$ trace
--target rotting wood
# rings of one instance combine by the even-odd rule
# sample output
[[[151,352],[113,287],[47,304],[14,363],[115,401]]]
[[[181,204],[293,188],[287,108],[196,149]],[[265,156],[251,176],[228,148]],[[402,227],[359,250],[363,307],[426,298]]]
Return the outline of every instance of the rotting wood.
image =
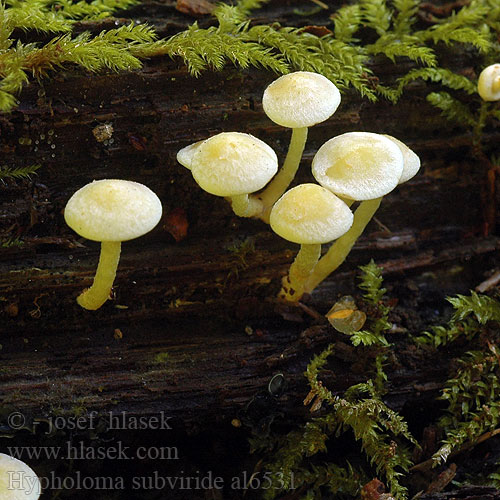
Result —
[[[325,325],[310,326],[312,320],[302,314],[302,322],[284,321],[271,301],[296,250],[272,235],[262,223],[234,218],[224,200],[203,194],[174,157],[180,147],[226,129],[253,133],[273,145],[282,159],[290,133],[270,123],[261,110],[261,95],[274,75],[258,70],[238,71],[230,68],[194,79],[174,61],[153,58],[141,71],[117,75],[89,75],[68,71],[54,79],[31,84],[22,94],[19,108],[10,115],[0,117],[0,150],[2,162],[10,165],[43,164],[34,179],[0,186],[0,235],[24,240],[24,246],[0,249],[0,396],[3,410],[16,409],[37,420],[60,412],[125,411],[130,415],[155,415],[162,411],[197,429],[205,423],[244,416],[255,396],[265,390],[272,374],[283,371],[289,386],[276,405],[292,421],[308,413],[300,404],[308,390],[302,373],[311,356],[334,340],[338,349],[330,367],[338,367],[344,377],[326,371],[324,380],[337,392],[367,377],[345,340]],[[372,223],[346,264],[315,292],[308,305],[323,314],[340,294],[355,293],[356,267],[373,257],[383,267],[389,290],[417,295],[419,285],[438,294],[465,292],[484,280],[485,274],[498,264],[499,239],[482,237],[482,177],[469,153],[471,137],[451,127],[424,100],[428,84],[417,82],[397,107],[382,101],[371,105],[349,90],[337,114],[326,123],[312,128],[299,180],[311,180],[308,165],[317,147],[335,134],[358,129],[389,133],[407,142],[423,158],[423,173],[384,199],[378,218],[392,232],[388,234]],[[185,211],[189,225],[186,237],[177,244],[162,224],[140,242],[124,244],[113,300],[95,314],[80,310],[74,297],[92,280],[99,246],[77,238],[64,224],[61,210],[72,192],[94,178],[123,177],[149,184],[161,196],[167,214],[179,208]],[[401,334],[393,333],[390,339],[402,345],[401,359],[408,365],[391,372],[387,403],[406,414],[430,411],[448,372],[448,360],[431,358],[418,367]],[[174,2],[150,2],[135,8],[141,19],[152,21],[162,35],[173,34],[192,21],[175,11]],[[498,499],[497,490],[464,487],[460,492],[428,494],[423,499],[470,498]],[[408,70],[408,64],[395,65],[377,58],[372,63],[378,73],[395,79]],[[291,19],[289,2],[275,3],[266,15],[285,24]],[[97,142],[93,129],[109,122],[113,127],[112,143]],[[468,53],[450,53],[450,64],[467,70],[473,66]],[[116,26],[105,20],[97,24],[79,23],[78,30],[98,30]],[[255,249],[242,255],[234,251],[249,237]],[[485,144],[498,142],[499,132],[494,130],[486,134]],[[410,300],[402,298],[400,304],[411,321]],[[31,145],[19,144],[19,138],[31,138]],[[301,321],[301,315],[292,311],[289,317]],[[441,313],[444,304],[431,304]],[[115,338],[115,329],[122,331],[122,338]]]
[[[271,123],[261,109],[261,95],[274,76],[264,71],[226,69],[219,73],[206,73],[196,80],[174,61],[158,57],[147,62],[139,72],[90,76],[73,70],[25,88],[16,111],[0,119],[2,161],[10,165],[40,163],[42,167],[33,179],[2,185],[0,192],[0,236],[23,239],[24,246],[0,249],[0,300],[2,356],[25,352],[36,359],[48,353],[42,343],[32,352],[29,347],[44,337],[48,345],[62,334],[69,340],[94,330],[122,328],[129,337],[140,336],[147,321],[174,322],[167,334],[177,336],[187,318],[200,319],[191,335],[202,334],[208,313],[210,322],[244,321],[255,316],[273,317],[267,298],[273,296],[296,249],[273,236],[261,222],[236,219],[224,200],[203,193],[194,183],[189,172],[174,160],[178,148],[224,129],[253,133],[273,146],[283,158],[290,132]],[[423,159],[423,173],[385,198],[377,218],[393,233],[383,234],[372,224],[345,266],[316,292],[314,300],[321,309],[338,293],[352,292],[356,266],[374,257],[390,275],[417,274],[472,258],[489,262],[497,247],[495,239],[477,239],[481,232],[481,178],[467,153],[471,138],[447,124],[423,99],[428,84],[416,82],[396,107],[384,101],[368,104],[352,91],[345,92],[340,109],[330,120],[311,129],[304,162],[298,180],[311,180],[308,165],[317,147],[334,134],[357,129],[389,133],[407,142]],[[73,298],[93,277],[99,246],[76,237],[63,222],[62,210],[71,193],[96,177],[134,179],[152,187],[163,201],[166,215],[180,208],[187,215],[187,236],[177,244],[162,222],[154,232],[139,241],[124,244],[115,289],[115,299],[93,314],[80,310]],[[144,21],[150,19],[164,37],[181,29],[191,21],[171,4],[146,3],[134,8]],[[309,21],[293,17],[291,5],[274,2],[261,15],[289,24]],[[377,73],[394,79],[408,70],[408,62],[397,66],[376,57],[372,64]],[[467,53],[448,53],[449,65],[468,69],[474,62]],[[93,131],[101,125],[112,124],[112,141],[98,141]],[[239,255],[237,249],[249,237],[255,250]],[[76,29],[103,29],[108,20],[92,26],[82,22]],[[497,131],[490,131],[484,142],[493,143],[498,137]],[[18,343],[26,337],[28,345]]]

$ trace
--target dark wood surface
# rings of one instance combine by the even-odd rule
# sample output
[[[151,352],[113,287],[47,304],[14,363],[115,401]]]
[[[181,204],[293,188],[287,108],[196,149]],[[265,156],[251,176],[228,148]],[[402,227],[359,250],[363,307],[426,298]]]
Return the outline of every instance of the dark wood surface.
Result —
[[[333,341],[338,348],[331,364],[342,370],[343,377],[327,377],[328,386],[337,391],[366,378],[366,373],[343,336],[304,313],[277,308],[274,297],[297,248],[281,240],[259,221],[237,219],[224,200],[203,193],[174,158],[179,148],[219,132],[233,130],[252,133],[275,147],[280,159],[285,155],[289,132],[271,123],[261,109],[262,90],[275,77],[266,71],[228,69],[192,78],[178,62],[160,57],[146,62],[143,69],[132,73],[94,75],[68,70],[26,88],[14,113],[0,116],[0,163],[11,166],[41,163],[40,171],[33,179],[0,184],[0,236],[22,238],[23,247],[0,248],[0,399],[3,408],[19,410],[32,419],[63,411],[125,411],[132,415],[152,415],[163,411],[189,425],[202,425],[202,421],[244,417],[256,395],[265,390],[272,375],[283,372],[289,385],[278,406],[292,418],[306,414],[301,402],[307,392],[303,371],[311,356]],[[327,139],[344,131],[359,130],[388,133],[406,142],[421,156],[423,167],[418,176],[386,197],[377,218],[382,225],[372,222],[343,267],[320,286],[306,303],[323,315],[340,295],[355,294],[357,267],[373,258],[383,267],[389,294],[399,300],[393,319],[397,328],[390,339],[402,347],[398,364],[390,368],[390,390],[386,402],[409,415],[415,407],[431,408],[441,383],[448,376],[448,359],[429,358],[423,366],[405,344],[405,334],[419,332],[446,310],[445,294],[465,293],[484,279],[498,263],[499,241],[494,232],[484,236],[482,195],[485,178],[469,153],[470,137],[466,131],[450,126],[425,100],[428,84],[415,83],[396,107],[384,101],[370,104],[348,89],[335,116],[311,130],[298,181],[310,180],[309,165],[314,152]],[[96,178],[124,178],[145,183],[162,198],[165,216],[153,233],[124,245],[112,300],[95,312],[83,311],[74,301],[79,292],[91,283],[100,247],[75,235],[63,222],[63,206],[75,190]],[[193,20],[175,11],[173,3],[148,2],[132,12],[155,25],[163,35],[173,34]],[[298,2],[273,2],[258,21],[277,19],[285,24],[297,22],[291,13]],[[176,210],[184,213],[189,225],[186,238],[177,243],[168,231],[169,215]],[[409,66],[376,59],[371,63],[376,73],[391,80],[407,71]],[[451,65],[470,71],[475,63],[467,53],[446,54]],[[97,142],[92,129],[105,123],[113,124],[113,143]],[[498,498],[497,492],[471,493],[461,498]],[[495,129],[486,133],[485,144],[497,143],[500,134]],[[98,26],[82,24],[78,29],[107,27],[105,22]],[[19,138],[31,138],[31,145],[19,144]]]
[[[178,62],[159,57],[145,63],[144,69],[132,73],[93,75],[67,70],[51,79],[29,85],[20,97],[18,109],[0,118],[2,162],[10,166],[40,163],[42,168],[31,180],[4,183],[0,190],[0,234],[22,238],[24,246],[0,249],[0,331],[2,364],[0,387],[6,401],[36,411],[48,411],[42,400],[49,387],[67,385],[75,389],[61,395],[59,405],[71,405],[76,393],[98,408],[117,402],[139,412],[154,410],[156,400],[169,401],[181,414],[184,409],[202,414],[216,402],[235,408],[273,373],[263,368],[263,358],[281,352],[302,330],[277,316],[270,301],[297,248],[277,238],[262,222],[235,218],[225,201],[202,192],[174,158],[179,147],[227,129],[249,132],[270,143],[283,159],[290,132],[271,123],[262,111],[261,95],[274,75],[258,70],[239,71],[230,68],[193,79]],[[372,222],[344,267],[313,294],[313,305],[323,312],[339,294],[354,293],[355,267],[374,257],[396,283],[446,268],[463,267],[461,289],[475,286],[483,276],[470,274],[470,259],[482,273],[493,267],[498,240],[483,237],[481,193],[484,177],[468,154],[470,138],[465,131],[450,126],[425,102],[426,84],[417,82],[396,106],[383,101],[368,103],[351,91],[344,92],[341,107],[330,120],[311,129],[299,181],[310,180],[309,163],[316,149],[328,138],[351,129],[390,133],[406,142],[422,157],[423,169],[417,177],[387,196],[377,217],[391,232]],[[79,238],[63,222],[63,207],[70,195],[84,184],[98,178],[127,178],[151,186],[163,201],[165,217],[156,229],[144,238],[124,244],[113,299],[95,313],[82,310],[75,302],[76,295],[92,281],[100,245]],[[169,214],[178,209],[185,214],[189,226],[186,238],[177,243],[168,231]],[[374,59],[373,70],[389,79],[409,68]],[[163,377],[148,364],[158,351],[169,351],[168,377]],[[265,13],[292,24],[291,5],[271,5]],[[97,142],[93,129],[107,122],[113,125],[112,143]],[[245,325],[264,323],[267,332],[261,339],[244,334]],[[473,61],[457,51],[450,63],[468,69]],[[152,3],[136,9],[144,9],[163,27],[163,16]],[[186,24],[191,19],[178,13],[165,34]],[[220,395],[240,392],[242,386],[248,389],[241,398]],[[244,255],[233,250],[245,244],[252,249]],[[486,143],[499,139],[494,130],[486,138]],[[124,332],[121,341],[114,338],[115,328]],[[211,355],[199,352],[201,346],[210,346]],[[30,138],[31,145],[19,144],[19,138]],[[182,364],[182,358],[197,360],[199,355],[204,359]],[[445,276],[442,288],[452,292]]]

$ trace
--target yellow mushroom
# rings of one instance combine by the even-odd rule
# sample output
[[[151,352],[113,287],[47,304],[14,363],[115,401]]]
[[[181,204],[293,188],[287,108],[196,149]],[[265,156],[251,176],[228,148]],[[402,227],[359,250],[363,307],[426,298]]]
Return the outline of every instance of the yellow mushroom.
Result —
[[[323,280],[343,263],[355,243],[379,207],[383,196],[393,190],[397,185],[410,179],[417,173],[420,167],[420,160],[416,154],[402,142],[390,136],[364,132],[350,132],[336,137],[326,142],[318,151],[312,162],[313,175],[320,184],[351,203],[361,201],[354,214],[354,221],[348,232],[338,239],[316,265],[303,290],[310,292]]]
[[[38,500],[41,493],[41,484],[39,479],[35,472],[25,463],[15,458],[0,452],[0,500]]]
[[[295,302],[301,299],[305,283],[317,262],[321,252],[321,244],[335,240],[348,231],[353,221],[353,214],[347,205],[330,191],[315,184],[302,184],[286,192],[275,204],[270,214],[270,225],[275,233],[287,240],[301,245],[300,250],[291,266],[287,277],[283,278],[283,287],[278,297],[288,301]]]
[[[299,71],[282,76],[270,84],[265,90],[262,102],[264,111],[271,120],[279,125],[292,129],[292,135],[287,155],[284,164],[276,176],[261,194],[260,198],[265,206],[263,220],[267,221],[272,206],[288,187],[293,179],[300,163],[307,138],[308,127],[326,121],[337,109],[341,100],[340,91],[328,78],[316,73],[303,71]]]
[[[278,166],[277,156],[272,148],[259,139],[249,134],[234,132],[225,132],[216,135],[204,141],[199,141],[180,150],[177,155],[177,159],[182,165],[191,170],[193,177],[200,187],[211,194],[229,198],[234,212],[239,216],[246,217],[260,216],[262,212],[262,202],[250,194],[263,188],[277,172]]]
[[[478,81],[478,92],[481,98],[485,101],[500,101],[500,64],[496,63],[485,68],[480,74]]]
[[[133,239],[143,235],[155,227],[161,218],[162,208],[161,203],[156,194],[144,185],[130,181],[113,179],[95,181],[83,187],[72,195],[65,208],[64,215],[67,224],[80,235],[88,239],[101,242],[101,252],[99,262],[92,286],[84,291],[77,299],[78,304],[87,310],[95,310],[101,307],[109,297],[115,277],[121,250],[121,242]]]
[[[403,172],[403,156],[399,147],[392,141],[378,134],[366,132],[350,132],[332,138],[320,147],[313,159],[312,166],[312,173],[318,183],[344,199],[355,201],[376,199],[383,196],[391,191],[396,187]]]

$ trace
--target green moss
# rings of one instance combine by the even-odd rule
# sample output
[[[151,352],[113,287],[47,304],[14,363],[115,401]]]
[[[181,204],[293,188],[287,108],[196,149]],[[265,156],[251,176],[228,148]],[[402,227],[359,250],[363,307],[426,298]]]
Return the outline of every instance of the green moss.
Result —
[[[247,257],[255,253],[255,244],[253,239],[249,237],[245,239],[239,243],[235,243],[227,247],[227,250],[236,257],[237,261],[236,265],[235,274],[237,274],[239,270],[243,270],[248,268]]]
[[[169,358],[169,353],[167,352],[162,352],[157,354],[156,354],[152,360],[153,364],[164,364],[168,362]]]
[[[320,372],[335,349],[332,344],[319,355],[314,357],[308,366],[306,373],[311,390],[307,400],[316,408],[323,404],[326,411],[325,415],[309,420],[302,428],[292,431],[283,437],[274,438],[273,447],[275,451],[266,468],[276,480],[274,486],[264,493],[264,498],[275,498],[279,493],[292,489],[291,478],[293,478],[293,488],[300,488],[308,492],[309,498],[321,498],[321,491],[328,491],[332,494],[358,495],[370,474],[367,467],[353,466],[347,461],[343,464],[325,462],[325,454],[329,448],[335,449],[335,438],[348,431],[352,433],[367,461],[376,471],[377,475],[385,479],[394,497],[398,499],[406,499],[406,489],[400,482],[400,478],[409,468],[411,464],[409,452],[405,442],[416,443],[402,417],[388,407],[380,398],[372,380],[351,387],[341,396],[333,395],[320,381]],[[254,447],[260,445],[254,441]]]
[[[77,417],[87,415],[88,411],[86,406],[83,401],[81,401],[73,406],[68,410],[67,415],[73,416]]]
[[[388,342],[355,342],[356,349],[370,349],[375,353],[374,376],[365,382],[351,386],[341,394],[333,394],[321,379],[330,357],[335,354],[335,344],[331,344],[319,354],[312,358],[305,373],[311,390],[303,403],[310,406],[313,413],[322,408],[322,416],[308,419],[301,427],[294,429],[287,434],[252,438],[252,448],[268,454],[268,463],[264,466],[277,478],[273,486],[277,489],[265,492],[264,498],[273,498],[293,487],[305,492],[305,498],[318,499],[328,493],[352,498],[358,496],[361,489],[374,475],[384,481],[393,496],[398,499],[408,498],[404,483],[409,477],[411,463],[409,446],[419,446],[402,416],[387,406],[382,399],[388,379],[383,365],[397,356],[396,347]],[[440,398],[449,405],[435,423],[445,437],[429,462],[429,466],[443,464],[454,454],[496,434],[500,423],[500,350],[497,346],[500,317],[500,303],[493,298],[473,292],[469,296],[461,295],[448,299],[455,311],[448,324],[434,327],[417,338],[417,343],[430,345],[438,349],[459,339],[466,342],[473,340],[475,349],[461,355],[452,366],[456,366],[450,378],[444,383]],[[361,268],[361,288],[370,313],[367,322],[373,336],[373,327],[380,323],[379,334],[387,330],[389,309],[380,269],[372,262]],[[327,452],[336,448],[336,438],[345,433],[353,435],[366,461],[359,456],[350,457],[351,461]],[[500,474],[490,470],[479,481],[498,485]],[[282,474],[284,478],[293,478],[293,483],[281,483]],[[478,350],[478,337],[480,333],[483,350]],[[334,456],[335,463],[329,462]]]
[[[468,341],[482,332],[481,326],[490,321],[500,322],[500,303],[496,300],[485,295],[480,295],[472,291],[470,296],[459,295],[447,299],[453,306],[455,310],[453,316],[447,325],[431,326],[430,331],[426,331],[419,336],[415,337],[415,341],[420,344],[428,344],[437,348],[448,344],[456,340],[460,337],[465,337]]]
[[[500,422],[500,352],[497,346],[498,342],[494,334],[484,327],[489,322],[493,323],[497,331],[500,320],[500,302],[490,297],[472,292],[470,296],[460,295],[448,299],[455,309],[454,313],[447,325],[434,327],[416,339],[418,343],[431,345],[437,349],[456,341],[457,339],[474,340],[475,350],[467,352],[456,361],[458,367],[452,377],[446,381],[439,399],[449,402],[445,413],[439,420],[438,424],[445,436],[439,448],[432,457],[434,466],[447,461],[451,455],[466,447],[473,447],[481,436],[496,429]],[[477,350],[477,346],[483,344],[483,350]],[[482,335],[482,343],[477,339]]]
[[[40,167],[41,166],[36,164],[23,167],[16,167],[0,166],[0,182],[9,179],[19,180],[20,179],[30,179],[32,174],[33,176]]]
[[[2,248],[21,247],[25,244],[24,243],[23,241],[16,237],[8,237],[4,239],[0,239],[0,247]]]
[[[365,300],[373,309],[374,317],[368,320],[377,330],[365,333],[366,338],[370,335],[377,340],[363,344],[374,350],[385,349],[377,354],[374,368],[375,374],[374,378],[348,388],[343,395],[334,395],[321,380],[321,373],[336,348],[333,343],[311,360],[305,373],[311,390],[303,404],[311,404],[311,412],[323,407],[323,415],[306,422],[303,427],[294,430],[284,436],[273,436],[270,441],[256,439],[252,441],[253,448],[262,450],[271,447],[274,452],[266,468],[276,480],[272,487],[264,493],[264,498],[274,498],[280,493],[292,489],[291,478],[293,478],[293,486],[307,492],[306,498],[322,498],[322,493],[353,496],[358,495],[363,485],[369,481],[371,466],[380,478],[384,478],[394,498],[403,499],[407,498],[406,489],[400,482],[401,477],[408,471],[411,464],[408,444],[417,444],[403,418],[384,403],[381,398],[387,378],[383,369],[387,349],[391,345],[382,336],[382,332],[387,329],[387,316],[390,310],[384,303],[385,291],[380,270],[373,261],[362,267],[360,288],[365,292]],[[351,432],[365,458],[364,462],[359,456],[356,467],[341,457],[343,463],[329,463],[325,456],[329,449],[335,449],[337,436]]]
[[[439,44],[469,44],[488,60],[498,54],[497,34],[500,26],[500,10],[492,0],[474,0],[445,19],[437,19],[425,30],[414,30],[419,1],[415,0],[395,0],[391,3],[381,0],[360,0],[354,4],[341,7],[332,17],[334,32],[325,36],[318,37],[299,28],[251,24],[247,21],[251,11],[264,5],[267,0],[241,0],[234,5],[219,4],[214,11],[216,25],[203,30],[195,23],[186,30],[168,39],[159,40],[151,27],[132,24],[91,36],[88,32],[73,38],[71,34],[75,20],[97,20],[133,5],[136,0],[95,0],[91,2],[64,0],[53,2],[38,0],[9,0],[0,6],[0,111],[9,111],[16,106],[16,96],[32,75],[41,77],[64,66],[75,64],[88,71],[127,70],[140,67],[141,59],[162,55],[182,59],[194,77],[206,70],[221,70],[227,63],[242,68],[261,67],[280,74],[295,70],[306,70],[320,73],[328,77],[341,89],[353,87],[364,97],[374,101],[380,95],[395,101],[400,97],[406,85],[419,78],[441,81],[445,85],[466,90],[476,85],[463,76],[452,74],[438,58],[435,48]],[[411,60],[417,67],[400,79],[396,87],[392,88],[375,78],[368,65],[370,56],[383,54],[397,65],[402,57]],[[54,33],[56,37],[44,44],[25,44],[12,38],[16,28]],[[373,32],[374,42],[363,45],[361,30]],[[442,98],[439,106],[454,106]],[[329,22],[325,12],[325,25]]]
[[[448,402],[447,413],[439,421],[439,425],[444,429],[446,436],[437,452],[432,457],[435,465],[445,462],[453,452],[461,448],[464,444],[473,445],[478,438],[485,433],[496,429],[500,421],[500,368],[498,360],[499,352],[492,345],[491,352],[477,351],[467,353],[460,361],[460,367],[454,377],[448,380],[442,392],[441,399]]]
[[[367,323],[370,325],[370,329],[353,332],[350,337],[354,346],[363,345],[367,346],[376,345],[388,347],[389,343],[385,337],[384,332],[388,331],[392,326],[388,319],[390,308],[385,304],[384,299],[386,289],[382,287],[383,280],[382,275],[382,271],[373,260],[368,264],[360,267],[361,272],[359,288],[365,292],[363,296],[366,301],[374,310],[373,319],[369,318]],[[381,363],[379,365],[381,369]]]

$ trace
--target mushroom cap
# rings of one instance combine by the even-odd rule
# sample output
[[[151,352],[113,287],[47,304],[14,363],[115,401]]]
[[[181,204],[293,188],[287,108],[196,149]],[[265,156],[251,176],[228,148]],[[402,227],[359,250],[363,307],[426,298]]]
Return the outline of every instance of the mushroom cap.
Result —
[[[161,218],[162,210],[161,203],[157,195],[144,185],[132,181],[112,179],[93,181],[75,192],[66,205],[64,215],[67,224],[80,235],[90,240],[99,241],[126,241],[143,235],[155,227]]]
[[[478,81],[478,92],[481,98],[485,101],[496,101],[500,100],[500,64],[496,63],[485,68],[480,74]]]
[[[298,71],[280,77],[274,81],[265,89],[262,102],[264,111],[271,120],[281,126],[292,128],[298,128],[309,127],[326,120],[335,112],[341,102],[341,96],[337,87],[327,78],[317,73]]]
[[[320,244],[329,242],[338,238],[348,231],[353,222],[353,215],[350,209],[342,200],[326,189],[316,184],[309,183],[299,185],[289,190],[275,203],[270,214],[270,225],[274,232],[288,241],[301,244]]]
[[[21,461],[6,454],[0,453],[0,498],[3,500],[38,500],[41,493],[41,486],[40,481],[36,474],[28,465]]]
[[[341,197],[352,200],[366,200],[373,199],[383,196],[393,190],[398,184],[403,171],[403,154],[398,146],[391,140],[379,134],[364,132],[350,132],[335,137],[323,144],[317,152],[312,162],[312,172],[319,184]]]
[[[261,140],[249,134],[234,132],[225,132],[216,135],[204,141],[196,149],[191,159],[191,169],[193,177],[200,187],[209,193],[219,196],[233,196],[255,192],[264,187],[278,171],[278,159],[273,149]]]
[[[409,180],[415,176],[418,172],[421,166],[421,162],[419,156],[405,144],[399,140],[387,134],[382,135],[395,143],[400,149],[403,155],[403,161],[404,161],[402,174],[399,180],[399,185]]]
[[[191,165],[193,156],[196,152],[198,148],[205,140],[201,140],[191,144],[179,150],[176,157],[178,162],[187,169],[191,170]]]

